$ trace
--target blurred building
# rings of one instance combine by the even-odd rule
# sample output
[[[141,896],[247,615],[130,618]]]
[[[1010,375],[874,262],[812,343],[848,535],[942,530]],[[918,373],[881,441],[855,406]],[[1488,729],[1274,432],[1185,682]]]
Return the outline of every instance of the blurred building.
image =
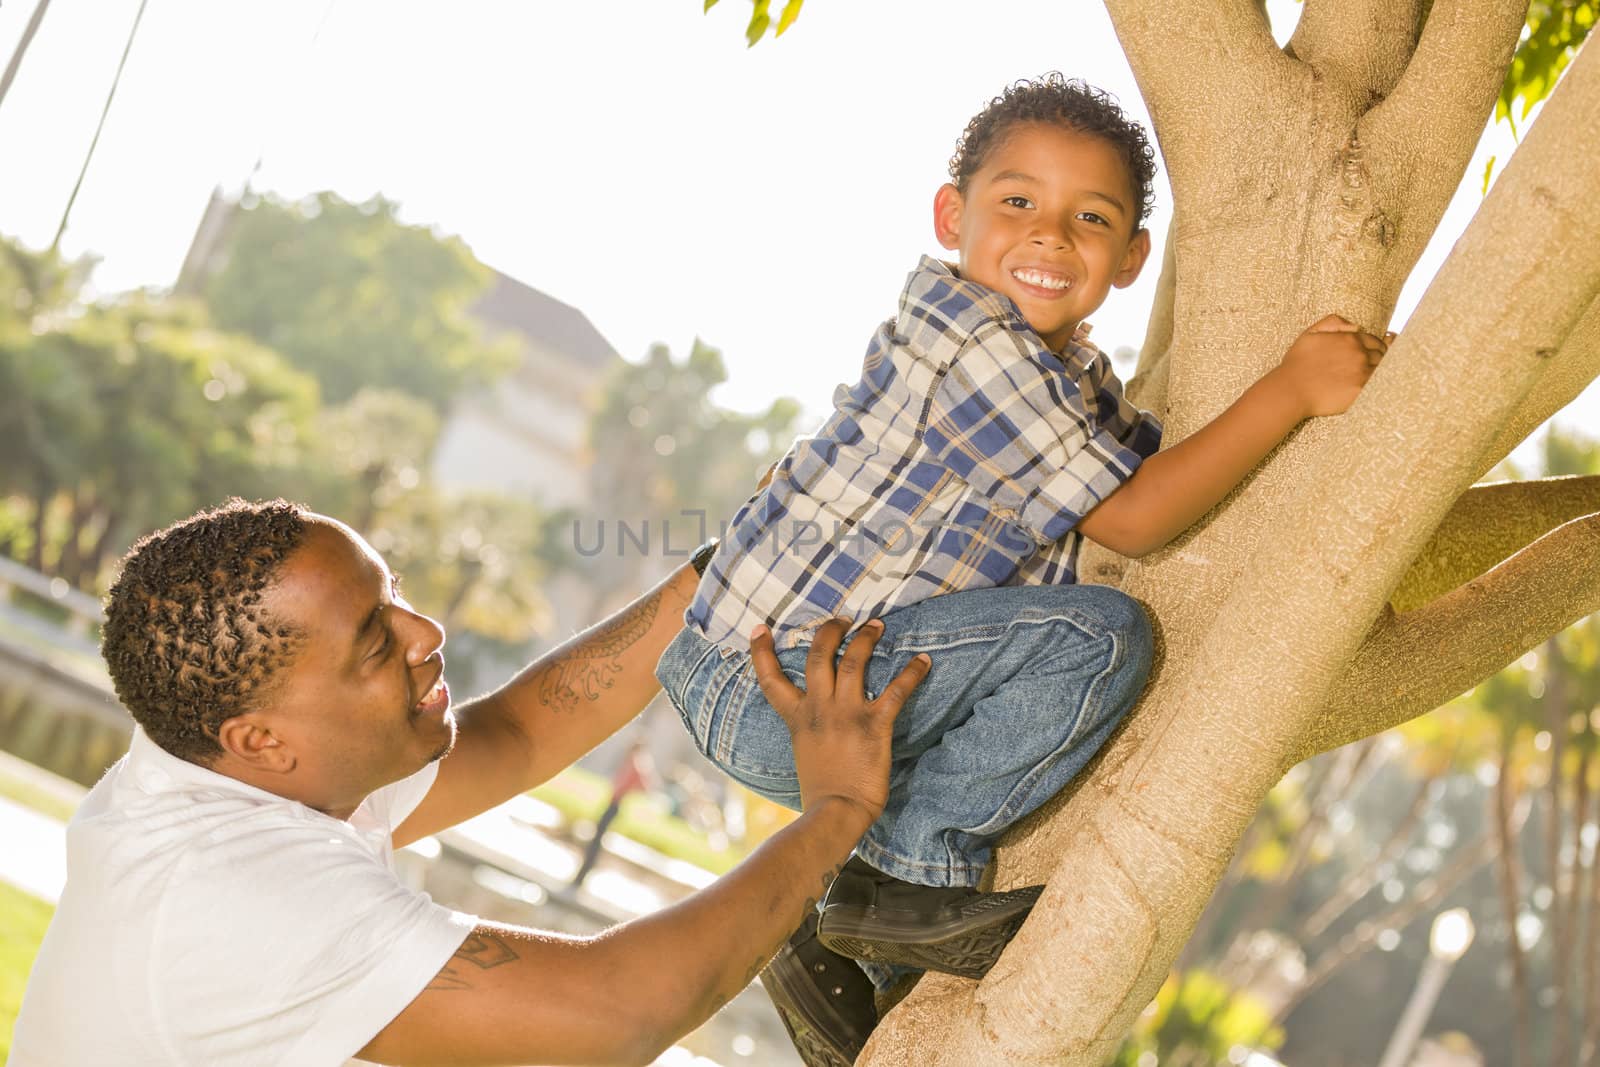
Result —
[[[458,399],[443,426],[434,457],[433,479],[445,489],[492,489],[516,496],[531,496],[548,505],[581,508],[588,502],[586,441],[589,417],[605,377],[623,360],[581,311],[497,271],[490,289],[473,310],[491,336],[512,337],[523,351],[518,368],[492,387]]]
[[[510,338],[522,351],[517,368],[493,386],[458,398],[443,422],[433,461],[432,479],[444,490],[497,490],[512,496],[531,497],[546,505],[582,508],[587,502],[587,424],[604,379],[623,359],[580,310],[491,268],[494,281],[472,310],[490,338]],[[224,261],[228,231],[239,200],[218,188],[213,191],[184,261],[176,287],[179,292],[197,293]]]

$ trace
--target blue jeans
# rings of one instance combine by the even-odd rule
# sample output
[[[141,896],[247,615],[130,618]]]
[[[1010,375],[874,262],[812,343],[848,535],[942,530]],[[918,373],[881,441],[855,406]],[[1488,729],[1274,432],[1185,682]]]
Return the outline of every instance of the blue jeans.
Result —
[[[1097,752],[1141,693],[1150,671],[1153,645],[1150,623],[1140,604],[1117,589],[1096,585],[992,587],[936,597],[882,616],[884,630],[869,660],[865,686],[875,697],[916,654],[928,653],[932,670],[899,714],[894,728],[888,802],[855,850],[869,865],[904,881],[933,886],[976,886],[990,859],[995,838],[1064,787]],[[798,811],[801,802],[788,728],[760,692],[748,652],[719,649],[686,627],[663,653],[655,672],[701,751],[734,779],[766,798]],[[778,653],[785,674],[803,688],[807,645]]]

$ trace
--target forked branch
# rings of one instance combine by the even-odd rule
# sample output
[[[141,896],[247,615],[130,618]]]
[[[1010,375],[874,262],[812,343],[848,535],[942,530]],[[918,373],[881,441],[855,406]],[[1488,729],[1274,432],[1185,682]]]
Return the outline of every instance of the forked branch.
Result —
[[[1478,484],[1467,490],[1455,503],[1389,600],[1396,612],[1409,612],[1460,586],[1562,524],[1600,510],[1600,476],[1588,475]]]
[[[1373,630],[1333,689],[1301,745],[1301,759],[1383,731],[1432,710],[1469,689],[1553,635],[1600,608],[1600,516],[1600,512],[1566,522],[1481,576],[1421,607],[1386,619]]]

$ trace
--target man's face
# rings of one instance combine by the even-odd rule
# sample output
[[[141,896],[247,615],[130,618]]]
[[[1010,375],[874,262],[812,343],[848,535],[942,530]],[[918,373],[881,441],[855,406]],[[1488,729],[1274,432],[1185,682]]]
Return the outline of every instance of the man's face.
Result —
[[[970,179],[965,195],[948,183],[940,189],[935,202],[935,231],[943,247],[958,251],[961,276],[1002,292],[1017,304],[1024,317],[1052,350],[1060,351],[1082,321],[1101,304],[1112,286],[1123,287],[1134,282],[1149,251],[1148,233],[1137,230],[1130,175],[1117,150],[1100,137],[1048,125],[1026,124],[1008,130]]]
[[[265,610],[305,634],[291,660],[277,671],[266,706],[252,713],[283,747],[280,757],[293,766],[283,781],[296,799],[342,818],[373,790],[406,777],[447,753],[455,740],[456,723],[443,677],[443,629],[433,620],[414,611],[398,592],[398,581],[381,558],[357,533],[331,519],[315,523],[301,545],[284,561],[277,581],[263,594]]]

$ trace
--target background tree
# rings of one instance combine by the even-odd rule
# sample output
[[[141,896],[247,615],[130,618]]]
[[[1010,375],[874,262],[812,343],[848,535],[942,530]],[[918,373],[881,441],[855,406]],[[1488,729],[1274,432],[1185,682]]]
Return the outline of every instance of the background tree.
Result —
[[[652,346],[641,364],[619,367],[609,381],[590,422],[590,513],[563,515],[568,566],[585,579],[594,597],[588,617],[597,618],[618,595],[631,595],[649,579],[664,574],[709,535],[714,535],[751,494],[767,468],[789,448],[801,410],[797,401],[782,397],[757,414],[736,413],[711,402],[708,394],[728,377],[719,351],[697,340],[685,358],[676,360],[665,345]]]
[[[0,402],[16,429],[1,446],[0,483],[10,499],[3,535],[8,551],[80,587],[89,588],[134,536],[227,495],[276,495],[296,483],[318,398],[315,383],[251,340],[212,329],[197,308],[131,294],[106,304],[70,304],[63,289],[50,299],[56,306],[0,322]]]
[[[1224,502],[1169,547],[1135,562],[1089,551],[1083,576],[1119,585],[1146,603],[1158,625],[1159,664],[1140,706],[1086,776],[1006,839],[995,883],[1049,882],[1031,920],[984,983],[930,976],[880,1024],[862,1062],[1103,1063],[1162,983],[1267,791],[1297,762],[1410,720],[1464,692],[1600,606],[1600,479],[1589,477],[1473,485],[1520,441],[1600,373],[1600,221],[1589,211],[1600,177],[1589,162],[1600,137],[1600,60],[1579,53],[1357,404],[1344,416],[1307,422]],[[1303,325],[1332,310],[1379,332],[1459,180],[1502,86],[1527,11],[1525,3],[1307,3],[1290,45],[1278,49],[1254,3],[1111,0],[1108,6],[1151,113],[1172,183],[1176,213],[1154,314],[1130,394],[1164,416],[1169,448],[1209,421],[1270,367]]]
[[[514,365],[514,346],[488,340],[467,312],[486,290],[491,276],[459,239],[398,221],[398,204],[378,196],[356,205],[325,191],[293,203],[270,196],[245,198],[233,215],[214,259],[219,265],[199,286],[216,324],[254,338],[317,378],[328,403],[341,403],[363,388],[393,388],[423,399],[442,413],[461,389],[490,381]]]

